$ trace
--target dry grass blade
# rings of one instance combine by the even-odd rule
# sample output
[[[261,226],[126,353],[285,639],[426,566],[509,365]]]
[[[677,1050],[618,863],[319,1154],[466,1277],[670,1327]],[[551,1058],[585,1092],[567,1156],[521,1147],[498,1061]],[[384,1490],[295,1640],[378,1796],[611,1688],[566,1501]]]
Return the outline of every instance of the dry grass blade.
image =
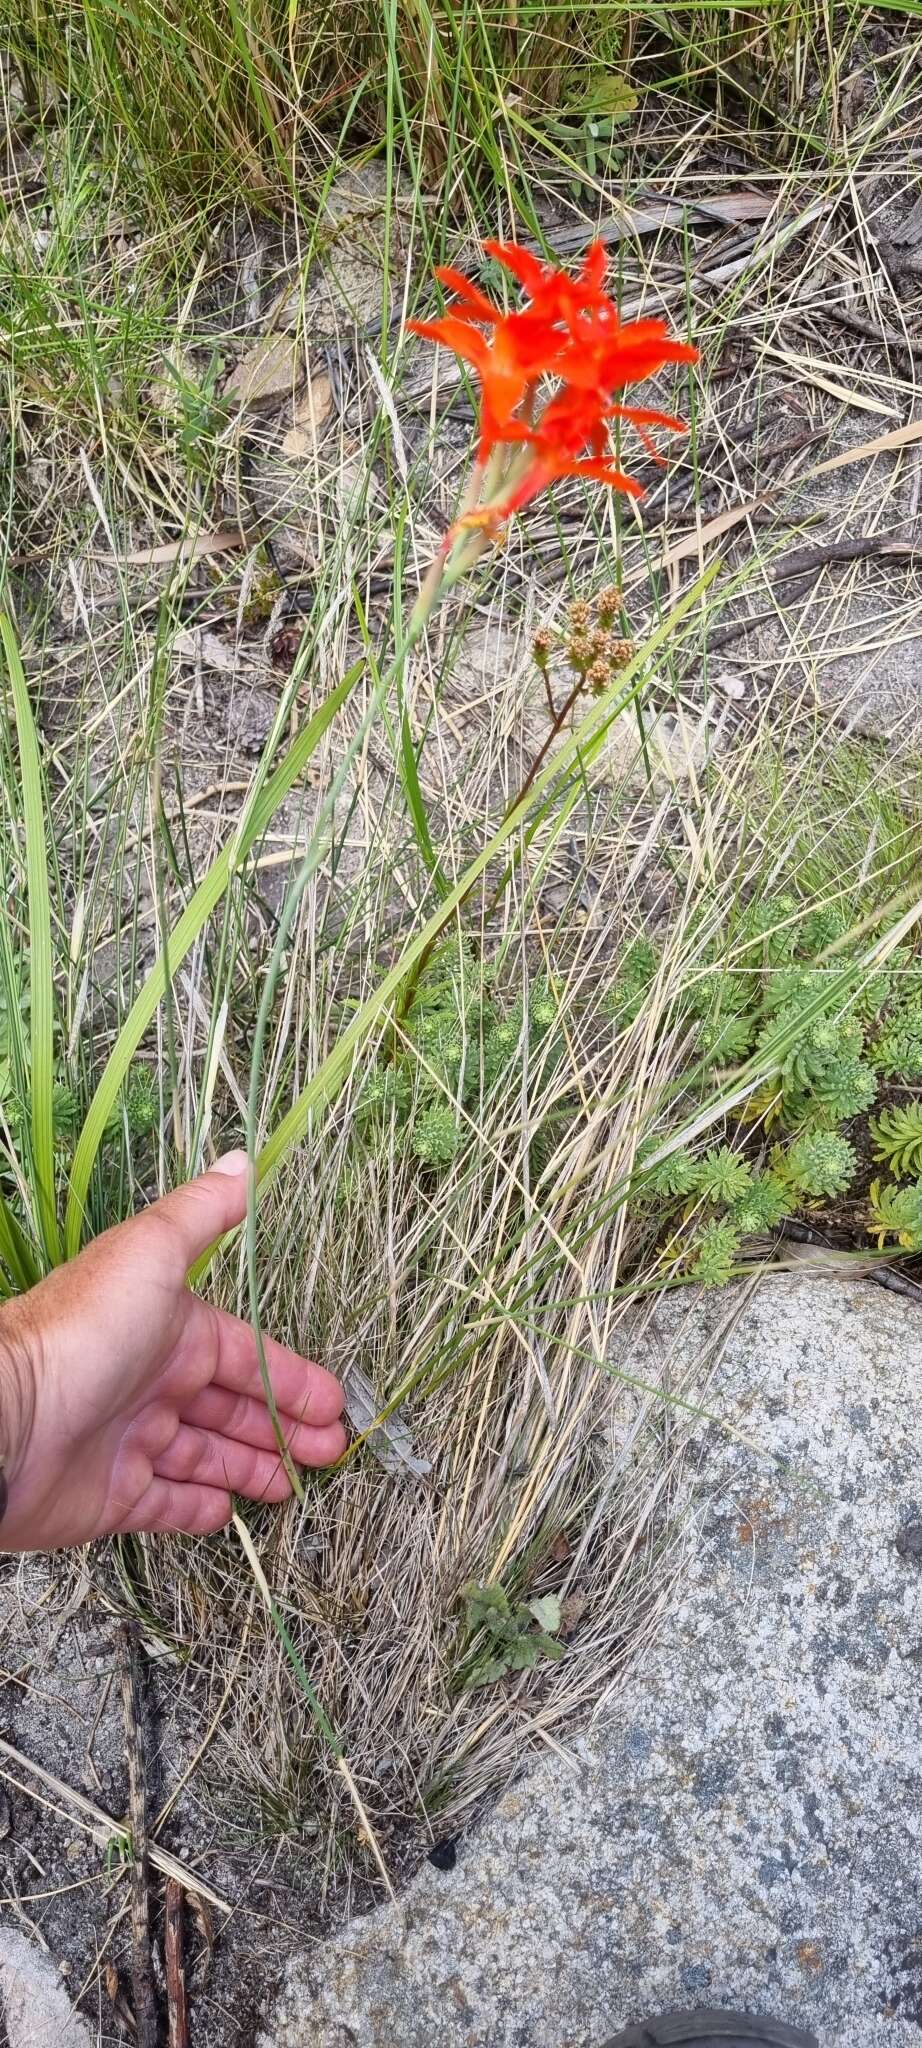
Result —
[[[324,1714],[319,1710],[315,1692],[307,1678],[272,1596],[249,1531],[238,1514],[234,1514],[233,1522],[267,1611],[279,1634],[300,1684],[336,1757],[336,1768],[342,1778],[354,1806],[360,1824],[361,1838],[371,1851],[388,1895],[395,1896],[386,1864],[354,1778],[340,1744]]]
[[[62,1802],[69,1818],[74,1820],[88,1832],[104,1852],[125,1837],[126,1823],[115,1820],[93,1802],[4,1739],[0,1737],[0,1755],[25,1776],[14,1776],[9,1770],[0,1773],[21,1792],[41,1802],[41,1795],[30,1780],[35,1780]],[[150,1862],[166,1877],[172,1878],[187,1891],[196,1894],[227,1915],[233,1910],[225,1900],[178,1859],[152,1840],[149,1845]]]

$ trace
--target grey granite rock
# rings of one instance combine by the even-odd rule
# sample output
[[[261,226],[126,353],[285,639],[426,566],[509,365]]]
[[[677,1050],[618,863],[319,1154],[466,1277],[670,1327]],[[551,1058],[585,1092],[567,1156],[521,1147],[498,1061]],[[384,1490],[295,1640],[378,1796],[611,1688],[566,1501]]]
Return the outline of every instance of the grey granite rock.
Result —
[[[18,1929],[0,1926],[0,2039],[11,2048],[91,2048],[91,2032],[73,2013],[52,1960],[31,1944]]]
[[[815,2027],[825,2048],[917,2048],[922,2020],[922,1757],[918,1692],[922,1667],[922,1562],[904,1531],[922,1516],[922,1318],[910,1304],[866,1282],[843,1285],[797,1277],[768,1281],[742,1310],[711,1391],[738,1434],[703,1423],[687,1484],[695,1525],[682,1601],[603,1726],[510,1788],[446,1874],[425,1865],[399,1903],[353,1923],[339,1939],[294,1961],[260,2048],[521,2048],[587,2048],[629,2021],[674,2005],[734,2004]],[[692,1309],[665,1307],[661,1329],[692,1344],[715,1326],[714,1297]]]

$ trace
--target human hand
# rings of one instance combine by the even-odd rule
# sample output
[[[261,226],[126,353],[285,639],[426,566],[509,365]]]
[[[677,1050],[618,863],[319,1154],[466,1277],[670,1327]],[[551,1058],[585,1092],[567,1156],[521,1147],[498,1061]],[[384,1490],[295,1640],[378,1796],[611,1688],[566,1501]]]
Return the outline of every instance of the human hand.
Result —
[[[216,1238],[243,1219],[246,1205],[246,1155],[232,1152],[204,1175],[105,1233],[25,1295],[0,1307],[0,1457],[7,1490],[7,1509],[0,1522],[0,1550],[24,1551],[80,1544],[101,1535],[134,1531],[213,1532],[231,1518],[233,1494],[278,1503],[291,1493],[264,1398],[253,1331],[247,1324],[207,1303],[187,1287],[188,1269]],[[345,1448],[342,1389],[330,1373],[267,1339],[266,1356],[285,1440],[295,1463],[316,1468],[333,1462]]]

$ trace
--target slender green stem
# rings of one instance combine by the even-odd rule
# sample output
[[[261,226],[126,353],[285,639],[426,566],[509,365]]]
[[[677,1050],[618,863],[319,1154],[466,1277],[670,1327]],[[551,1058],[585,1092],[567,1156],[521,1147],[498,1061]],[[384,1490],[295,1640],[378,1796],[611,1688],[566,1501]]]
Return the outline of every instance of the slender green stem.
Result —
[[[438,555],[413,608],[406,635],[386,670],[378,678],[364,714],[320,807],[305,854],[289,888],[281,912],[263,985],[253,1038],[248,1095],[246,1133],[249,1164],[247,1190],[246,1253],[249,1311],[255,1338],[259,1368],[266,1401],[284,1469],[299,1500],[304,1498],[304,1489],[285,1442],[267,1360],[260,1313],[257,1261],[257,1200],[260,1097],[265,1044],[285,952],[302,898],[324,854],[328,826],[332,824],[335,808],[354,761],[394,681],[401,676],[409,654],[422,633],[443,581],[445,554]]]

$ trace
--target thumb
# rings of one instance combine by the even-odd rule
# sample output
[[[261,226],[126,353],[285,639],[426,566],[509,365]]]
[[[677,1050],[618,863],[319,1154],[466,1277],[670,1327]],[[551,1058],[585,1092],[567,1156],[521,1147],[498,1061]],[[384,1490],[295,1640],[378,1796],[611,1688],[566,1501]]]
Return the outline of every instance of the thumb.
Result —
[[[246,1213],[248,1156],[244,1150],[230,1152],[218,1159],[209,1171],[160,1199],[147,1214],[156,1216],[166,1222],[180,1242],[186,1270],[192,1266],[202,1253],[227,1231],[241,1222]]]

